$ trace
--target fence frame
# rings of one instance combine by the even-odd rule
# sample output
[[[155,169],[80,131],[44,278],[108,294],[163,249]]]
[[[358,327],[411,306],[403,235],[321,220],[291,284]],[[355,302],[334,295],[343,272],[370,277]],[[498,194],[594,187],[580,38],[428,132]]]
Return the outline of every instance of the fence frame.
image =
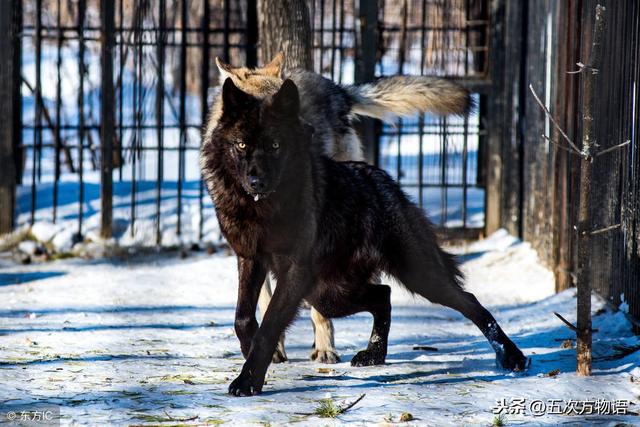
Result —
[[[0,167],[0,234],[12,232],[14,226],[16,187],[19,180],[16,168],[19,150],[17,148],[21,139],[20,71],[20,31],[21,5],[20,0],[6,0],[0,2],[0,34],[4,35],[0,39]]]
[[[108,0],[100,0],[101,37],[101,92],[102,96],[100,133],[101,141],[100,147],[101,151],[101,183],[100,187],[101,205],[101,228],[100,233],[102,238],[112,238],[113,200],[113,163],[115,132],[115,96],[113,80],[113,59],[115,51],[115,2]]]
[[[113,235],[114,183],[118,178],[113,176],[116,168],[123,165],[123,157],[125,152],[132,156],[131,201],[131,231],[136,220],[136,206],[137,178],[135,174],[137,150],[158,150],[158,170],[156,182],[156,210],[157,214],[156,235],[156,243],[161,244],[161,219],[160,221],[163,174],[163,130],[170,127],[163,122],[163,95],[156,96],[156,108],[157,124],[142,124],[138,118],[139,114],[134,111],[132,124],[123,121],[122,113],[118,114],[118,106],[122,111],[123,84],[120,80],[114,81],[118,75],[118,70],[114,70],[115,63],[118,58],[113,55],[120,55],[117,67],[122,79],[123,61],[131,53],[134,57],[134,92],[132,96],[136,98],[136,83],[140,78],[141,49],[150,42],[141,39],[141,32],[155,33],[157,38],[157,59],[165,58],[165,51],[169,46],[179,53],[177,57],[181,65],[177,73],[180,100],[178,125],[172,126],[178,128],[180,134],[178,152],[180,156],[177,187],[178,191],[178,214],[176,234],[181,235],[181,207],[184,169],[183,160],[185,151],[194,147],[186,147],[187,130],[191,130],[198,125],[187,121],[186,113],[184,109],[186,49],[203,49],[202,79],[203,84],[200,95],[204,118],[206,105],[208,100],[209,52],[214,45],[209,43],[209,34],[223,34],[223,41],[220,45],[225,60],[229,61],[230,48],[244,50],[246,66],[257,66],[257,45],[258,37],[257,0],[246,0],[246,6],[233,13],[234,3],[227,0],[223,0],[219,12],[224,18],[225,26],[210,28],[205,17],[209,15],[209,2],[205,2],[203,19],[195,26],[187,28],[186,24],[181,28],[175,26],[169,29],[165,22],[164,10],[165,0],[159,0],[160,13],[157,28],[150,28],[140,25],[141,14],[134,15],[132,23],[125,30],[122,13],[122,0],[118,2],[99,0],[99,24],[85,24],[84,18],[87,0],[81,0],[78,4],[78,15],[76,21],[70,26],[66,24],[62,32],[58,12],[58,25],[43,22],[41,10],[37,8],[34,23],[25,23],[23,31],[16,30],[11,47],[18,50],[14,54],[17,59],[2,63],[17,64],[15,68],[16,78],[3,79],[4,87],[11,86],[16,93],[16,110],[13,116],[18,115],[15,121],[16,127],[10,137],[2,139],[4,144],[13,141],[13,154],[18,157],[18,152],[33,150],[33,158],[28,161],[33,160],[33,176],[29,177],[31,188],[31,223],[35,222],[35,210],[40,197],[36,190],[36,184],[40,179],[43,144],[43,133],[50,131],[53,136],[53,146],[47,142],[45,149],[56,148],[56,173],[53,186],[53,221],[56,222],[58,180],[60,175],[60,154],[64,154],[68,162],[72,155],[89,159],[84,150],[92,150],[93,160],[97,159],[96,152],[100,157],[100,163],[96,164],[99,170],[100,188],[100,236],[109,239]],[[88,49],[84,44],[97,42],[101,67],[100,87],[101,99],[99,105],[99,123],[91,123],[82,112],[86,98],[83,90],[78,93],[77,107],[80,112],[78,125],[66,123],[62,126],[59,120],[60,99],[58,94],[55,113],[49,113],[40,96],[42,90],[40,65],[41,50],[37,47],[42,45],[44,40],[58,44],[58,56],[63,40],[79,40],[79,62],[83,62],[84,53]],[[331,75],[335,72],[334,62],[337,58],[341,65],[346,49],[350,48],[349,44],[343,45],[345,31],[353,31],[354,63],[354,79],[357,84],[375,80],[380,51],[384,49],[382,39],[384,31],[400,31],[394,27],[385,28],[384,14],[380,15],[380,3],[362,0],[353,0],[353,25],[350,29],[346,28],[344,18],[345,0],[333,0],[333,8],[330,7],[332,0],[321,0],[320,7],[330,4],[326,9],[332,17],[331,24],[320,28],[320,51],[323,52],[323,41],[325,33],[332,42],[324,45],[325,51],[330,49]],[[21,37],[30,40],[32,36],[36,42],[36,84],[29,89],[34,93],[36,118],[33,126],[21,123],[20,114],[20,84],[30,85],[25,78],[21,83],[20,76],[21,67],[20,46]],[[481,94],[488,108],[483,107],[482,116],[495,110],[501,106],[496,97],[488,96],[496,91],[492,82],[497,80],[493,74],[500,71],[504,62],[499,57],[487,57],[490,67],[483,67],[480,77],[460,77],[459,82],[473,92]],[[494,231],[489,225],[486,229],[469,227],[466,223],[466,188],[475,185],[467,182],[467,159],[463,161],[463,184],[446,183],[446,177],[440,185],[445,188],[454,187],[461,188],[464,193],[462,210],[463,214],[463,227],[444,227],[440,229],[442,237],[450,239],[476,239],[484,232]],[[463,25],[470,25],[460,31],[467,31],[467,46],[469,46],[469,32],[474,26],[485,25],[489,32],[494,32],[493,37],[501,36],[499,28],[491,28],[490,23],[498,23],[501,17],[494,13],[496,3],[504,8],[505,0],[488,0],[478,7],[483,21],[474,21],[475,17],[480,16],[468,2],[465,10],[467,14]],[[379,157],[382,126],[375,120],[365,118],[357,124],[364,144],[365,160],[375,164]],[[130,146],[125,148],[127,133],[135,131],[137,140],[143,127],[147,129],[158,128],[158,147],[137,147],[136,143],[129,141]],[[491,129],[489,138],[482,137],[481,145],[491,148],[498,147],[498,139],[493,136],[493,128],[499,129],[500,119],[482,121],[480,129]],[[11,203],[2,203],[2,207],[13,214],[3,218],[12,218],[15,211],[15,182],[10,182],[3,178],[5,188],[11,188],[13,193],[8,196],[0,194],[0,198],[11,199]],[[64,146],[60,132],[69,133],[77,128],[80,136],[80,143],[73,146]],[[164,77],[165,73],[164,61],[160,61],[161,64],[156,71],[158,86],[155,90],[161,94],[165,93]],[[486,209],[488,205],[485,201],[485,224],[496,224],[499,222],[499,211]],[[82,238],[82,228],[84,209],[84,203],[79,203],[79,211],[78,230],[74,238],[78,240]],[[494,186],[499,175],[489,175],[487,180],[478,186],[489,190]],[[71,159],[70,172],[79,174],[80,181],[78,190],[82,197],[84,186],[81,168],[76,171]],[[242,14],[243,21],[240,26],[230,27],[231,13]],[[425,0],[422,3],[423,22],[422,35],[424,44],[424,34],[426,30],[425,11],[433,5]],[[187,8],[184,2],[179,2],[178,14],[182,16],[181,22],[187,22]],[[20,140],[20,135],[27,129],[33,132],[33,137],[23,145]],[[3,7],[21,8],[21,0],[13,0],[3,3]],[[178,34],[180,40],[167,43],[165,39],[168,33]],[[245,40],[240,43],[232,41],[230,36],[241,32]],[[194,32],[204,38],[202,42],[186,41]],[[17,24],[21,23],[23,18],[20,9],[12,15],[2,14],[6,16],[15,16]],[[87,64],[78,66],[80,83],[85,82],[83,70]],[[420,191],[432,184],[422,182],[423,173],[419,173],[421,178],[418,184]],[[478,168],[486,170],[485,163],[487,159],[478,157]],[[99,131],[100,144],[93,144],[92,133]],[[485,197],[494,201],[490,206],[495,206],[496,196],[485,190]],[[480,45],[486,49],[485,41],[489,34],[482,33]],[[465,121],[465,145],[462,156],[466,159],[466,137],[467,125]],[[202,237],[203,218],[200,216],[199,236]],[[0,127],[5,133],[8,129],[5,121]],[[3,225],[4,229],[10,231],[14,224]],[[5,49],[0,55],[8,55],[11,50]],[[404,1],[405,21],[408,1]],[[398,137],[412,133],[400,131]],[[119,173],[121,182],[123,168],[119,167]],[[15,173],[15,179],[19,181],[21,174]],[[470,50],[470,55],[478,55],[475,50]],[[204,187],[200,185],[200,195],[202,196]],[[2,154],[11,153],[12,150],[4,150]],[[481,64],[487,64],[483,56]],[[134,110],[138,107],[134,98]],[[399,51],[401,58],[406,53]],[[424,129],[420,126],[421,138]],[[17,168],[22,162],[15,162]],[[406,32],[406,22],[402,31]],[[423,162],[419,159],[419,169]],[[42,7],[41,0],[36,4]],[[446,198],[444,202],[443,208],[446,208]],[[491,73],[484,74],[490,68]],[[490,159],[500,158],[494,155]],[[340,12],[339,23],[337,13]],[[125,31],[128,39],[124,39]],[[126,56],[122,54],[126,48]],[[200,201],[202,213],[202,197]],[[68,31],[71,36],[63,33]],[[443,149],[447,149],[443,142]],[[150,8],[155,10],[155,5]],[[492,48],[489,53],[494,53]],[[445,128],[443,135],[447,133]],[[58,74],[60,69],[58,64]]]

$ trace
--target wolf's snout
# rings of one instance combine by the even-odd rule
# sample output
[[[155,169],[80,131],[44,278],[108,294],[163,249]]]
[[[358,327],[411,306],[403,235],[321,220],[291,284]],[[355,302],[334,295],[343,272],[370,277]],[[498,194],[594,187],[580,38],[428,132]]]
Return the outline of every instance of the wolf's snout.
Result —
[[[248,177],[248,179],[249,185],[252,190],[257,193],[261,193],[265,192],[266,188],[266,184],[265,184],[264,180],[257,176],[252,175]]]

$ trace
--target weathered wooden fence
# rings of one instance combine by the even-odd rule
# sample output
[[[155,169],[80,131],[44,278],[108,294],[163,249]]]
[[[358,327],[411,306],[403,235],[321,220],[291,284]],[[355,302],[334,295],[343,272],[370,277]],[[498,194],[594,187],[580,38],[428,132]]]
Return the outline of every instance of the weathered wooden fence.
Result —
[[[640,65],[640,5],[637,1],[599,0],[538,0],[523,3],[509,2],[505,7],[508,41],[505,45],[509,71],[504,75],[509,86],[507,127],[501,155],[501,224],[531,243],[556,274],[558,291],[575,284],[578,261],[577,246],[580,167],[580,157],[567,148],[567,142],[537,103],[529,89],[530,85],[570,139],[579,147],[583,136],[583,73],[594,72],[582,64],[589,64],[596,5],[605,6],[607,23],[604,35],[601,63],[593,89],[596,109],[592,114],[595,141],[590,203],[591,227],[587,265],[592,288],[615,305],[629,311],[636,319],[640,319],[640,143],[638,138]]]

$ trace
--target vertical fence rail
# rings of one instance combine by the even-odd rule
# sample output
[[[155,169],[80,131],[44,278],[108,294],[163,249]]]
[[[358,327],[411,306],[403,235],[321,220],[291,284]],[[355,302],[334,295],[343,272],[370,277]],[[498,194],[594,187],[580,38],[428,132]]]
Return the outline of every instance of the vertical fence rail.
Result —
[[[113,79],[113,59],[115,43],[115,6],[112,0],[101,0],[101,92],[102,96],[101,103],[101,118],[100,133],[101,163],[100,167],[101,173],[101,237],[106,238],[112,237],[113,201],[113,142],[115,138],[115,101]]]
[[[31,217],[30,222],[33,226],[35,222],[35,218],[37,198],[36,191],[36,180],[39,162],[42,131],[41,124],[42,107],[41,86],[41,51],[42,41],[41,36],[42,4],[42,0],[36,0],[36,7],[35,38],[35,85],[33,93],[34,97],[34,108],[35,112],[32,149],[31,191]]]
[[[84,212],[84,165],[85,123],[85,108],[84,87],[86,71],[85,58],[85,49],[84,30],[86,6],[85,0],[79,0],[77,7],[77,30],[79,47],[78,54],[78,71],[79,75],[78,106],[78,167],[79,189],[77,238],[82,237],[82,227]]]
[[[160,245],[162,241],[161,222],[162,216],[161,211],[162,189],[162,185],[164,170],[164,103],[165,99],[164,95],[165,89],[164,73],[165,69],[165,54],[166,32],[165,33],[166,19],[165,0],[159,0],[158,5],[158,21],[156,49],[157,61],[156,72],[157,74],[155,107],[156,117],[156,133],[158,148],[158,161],[156,175],[156,194],[155,207],[156,215],[155,222],[156,228],[155,233],[156,241],[156,245]]]
[[[356,0],[357,4],[357,21],[355,38],[356,42],[355,79],[355,83],[364,83],[372,81],[375,77],[375,71],[376,59],[378,48],[377,44],[378,40],[378,8],[375,1],[363,0]],[[376,122],[370,118],[362,118],[359,124],[359,130],[362,140],[364,152],[364,157],[366,161],[373,164],[377,163],[378,157],[378,143],[376,135]]]
[[[61,115],[62,99],[61,89],[62,81],[62,77],[61,73],[62,63],[63,31],[60,29],[62,25],[61,0],[57,0],[57,25],[59,29],[57,32],[57,60],[56,65],[57,69],[56,90],[55,126],[55,145],[54,162],[55,164],[53,190],[53,222],[57,222],[57,214],[59,186],[59,181],[61,172],[60,157],[60,153],[62,145],[61,136],[61,127],[62,119]]]
[[[181,19],[180,58],[180,69],[179,92],[180,101],[179,112],[179,124],[180,128],[178,166],[177,210],[177,218],[176,233],[179,237],[182,233],[182,203],[183,189],[185,170],[185,153],[187,141],[186,114],[186,97],[187,83],[186,79],[187,67],[187,39],[188,17],[188,7],[187,0],[182,0],[181,5]]]
[[[0,219],[0,234],[9,233],[13,228],[16,181],[16,149],[19,145],[20,119],[19,104],[15,101],[19,97],[20,73],[20,56],[19,23],[21,18],[20,7],[20,1],[16,0],[0,1],[0,34],[4,34],[0,39],[0,118],[0,166]]]

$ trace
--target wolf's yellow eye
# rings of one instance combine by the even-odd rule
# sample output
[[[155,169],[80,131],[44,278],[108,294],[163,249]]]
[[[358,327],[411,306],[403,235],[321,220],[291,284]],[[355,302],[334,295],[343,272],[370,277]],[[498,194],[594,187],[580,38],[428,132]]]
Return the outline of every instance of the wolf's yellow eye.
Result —
[[[272,145],[273,150],[274,149],[278,149],[280,146],[278,142],[274,142]]]
[[[238,142],[237,144],[236,142],[236,145],[239,149],[244,150],[246,148],[246,144],[242,142]]]

